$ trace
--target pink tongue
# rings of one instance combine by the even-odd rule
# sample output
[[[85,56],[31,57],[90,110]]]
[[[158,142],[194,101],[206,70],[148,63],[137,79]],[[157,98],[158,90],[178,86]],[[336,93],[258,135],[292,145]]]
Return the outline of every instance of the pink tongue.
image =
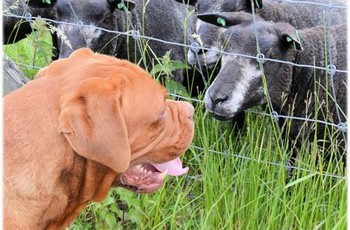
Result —
[[[182,175],[187,173],[189,168],[188,167],[182,168],[182,163],[179,157],[175,159],[161,164],[152,164],[155,168],[161,172],[165,171],[167,168],[168,172],[168,175],[175,176],[177,176]]]

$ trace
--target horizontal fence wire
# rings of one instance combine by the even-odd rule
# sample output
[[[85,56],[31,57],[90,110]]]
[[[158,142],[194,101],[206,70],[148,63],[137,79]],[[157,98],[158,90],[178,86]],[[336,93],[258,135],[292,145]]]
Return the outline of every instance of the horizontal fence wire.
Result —
[[[314,2],[298,0],[280,0],[280,2],[286,2],[295,4],[312,5],[322,6],[329,9],[346,9],[346,7],[342,5],[340,5],[336,3],[326,3]]]
[[[204,152],[207,151],[214,154],[218,154],[226,156],[230,156],[238,158],[245,160],[252,161],[273,166],[281,167],[287,170],[288,171],[293,170],[304,171],[310,173],[315,173],[321,176],[324,176],[339,179],[347,179],[345,178],[347,177],[334,174],[331,174],[323,172],[319,172],[317,171],[304,168],[298,167],[288,164],[279,163],[270,161],[266,161],[249,157],[244,155],[236,154],[228,152],[224,152],[213,150],[207,150],[201,147],[196,146],[194,145],[190,145],[193,149]]]
[[[347,130],[347,125],[343,122],[336,124],[319,120],[307,118],[290,116],[286,116],[275,114],[271,114],[269,115],[275,118],[285,118],[301,120],[309,122],[317,122],[323,124],[332,126],[344,132],[348,131]],[[327,68],[308,65],[302,65],[290,62],[283,61],[275,59],[265,58],[264,60],[282,63],[293,65],[298,67],[318,69],[321,70],[328,70]],[[151,37],[142,35],[138,35],[139,37],[160,42],[167,44],[182,46],[190,49],[194,47],[194,46],[173,42],[166,41],[164,40]],[[129,30],[131,31],[124,32],[109,30],[102,28],[96,27],[107,32],[114,33],[120,35],[124,35],[131,36],[136,32],[133,30]],[[230,53],[222,51],[217,51],[224,54],[244,57],[248,58],[257,59],[259,58],[247,55],[236,53]],[[71,25],[92,27],[89,25],[83,25],[79,23],[70,23],[57,21],[49,19],[44,19],[46,20],[51,22],[68,24]],[[43,19],[39,17],[30,17],[30,19],[27,17],[15,15],[13,17],[32,20],[39,19]],[[202,100],[198,100],[177,95],[177,97],[187,100],[192,101],[203,102]],[[348,70],[340,70],[336,69],[335,72],[344,73],[348,73]],[[27,65],[20,63],[15,63],[22,66],[32,67]],[[31,66],[37,69],[43,68],[38,66]],[[208,50],[212,50],[208,48],[199,47]],[[266,116],[268,114],[260,113]],[[8,14],[3,16],[9,16]],[[195,46],[197,48],[199,46]]]
[[[118,31],[90,25],[85,25],[78,17],[72,8],[73,13],[76,17],[77,21],[74,23],[54,20],[52,19],[32,16],[29,12],[24,15],[16,15],[6,11],[3,12],[3,17],[11,17],[27,21],[31,23],[37,19],[44,20],[47,22],[55,24],[62,24],[80,27],[81,28],[87,27],[97,29],[109,33],[115,34],[118,36],[122,35],[125,36],[130,36],[136,40],[143,39],[156,41],[162,43],[181,47],[193,50],[199,50],[214,51],[221,54],[243,57],[265,62],[268,61],[291,65],[296,67],[307,68],[311,68],[315,70],[319,70],[328,71],[332,77],[336,73],[343,73],[347,74],[348,70],[337,69],[332,63],[326,67],[311,65],[300,64],[276,59],[267,58],[259,56],[253,56],[237,53],[231,53],[220,50],[214,50],[210,48],[203,47],[196,43],[188,44],[179,43],[143,35],[139,33],[139,31],[134,29],[126,31]],[[332,123],[321,120],[299,117],[281,115],[274,111],[271,114],[252,110],[247,111],[264,116],[270,116],[277,122],[279,118],[301,120],[306,122],[319,123],[336,128],[342,132],[343,134],[347,132],[347,122],[341,122],[337,124]],[[213,150],[208,150],[210,153],[227,155],[236,157],[241,159],[248,160],[280,167],[283,167],[288,170],[292,169],[297,170],[306,171],[312,173],[316,173],[313,171],[308,169],[287,165],[281,163],[264,161],[237,154],[230,154],[226,152],[221,152]],[[327,10],[336,9],[345,9],[346,7],[332,3],[328,4],[297,0],[279,0],[281,1],[296,4],[310,4],[306,7],[312,7],[312,5],[324,6]],[[173,93],[169,93],[170,96],[188,101],[200,103],[204,103],[204,101],[199,99],[186,97]],[[341,179],[345,179],[345,177],[337,175],[324,173],[320,172],[316,172],[320,175]],[[39,66],[26,65],[22,63],[16,63],[17,65],[37,69],[43,68]],[[197,146],[191,145],[192,148],[199,151],[206,151],[205,149]]]
[[[93,26],[91,25],[86,25],[82,24],[82,21],[78,21],[75,23],[59,21],[51,19],[39,17],[35,17],[30,15],[25,16],[9,14],[3,14],[4,17],[12,17],[26,20],[32,22],[37,19],[44,20],[48,22],[52,22],[52,23],[69,25],[84,28],[84,27],[91,28],[99,29],[105,32],[112,33],[118,35],[131,36],[135,39],[145,39],[155,41],[166,44],[177,46],[179,46],[190,49],[202,49],[206,51],[213,51],[217,52],[221,54],[226,54],[226,55],[243,57],[258,60],[275,62],[279,63],[292,65],[297,67],[310,68],[317,70],[329,71],[329,67],[324,67],[311,65],[301,64],[275,59],[270,58],[266,58],[262,59],[256,56],[247,55],[238,53],[226,52],[222,50],[216,50],[209,48],[200,46],[200,45],[193,43],[189,45],[160,39],[158,38],[142,35],[136,30],[131,30],[124,32],[106,29],[107,28]],[[331,71],[341,73],[348,73],[348,71],[346,70],[335,69]]]

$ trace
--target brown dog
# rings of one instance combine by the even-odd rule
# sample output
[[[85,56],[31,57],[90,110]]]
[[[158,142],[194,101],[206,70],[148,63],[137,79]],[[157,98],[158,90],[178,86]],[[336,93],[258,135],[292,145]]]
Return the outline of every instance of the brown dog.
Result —
[[[108,56],[93,53],[85,48],[74,52],[69,58],[56,61],[38,73],[38,79],[32,81],[20,89],[11,93],[4,98],[4,228],[9,229],[61,229],[72,222],[89,201],[102,201],[111,186],[121,186],[135,191],[148,193],[156,190],[162,185],[165,174],[180,175],[186,173],[187,169],[183,169],[178,157],[188,148],[193,136],[193,107],[189,103],[167,100],[164,88],[158,84],[143,70],[134,64]]]

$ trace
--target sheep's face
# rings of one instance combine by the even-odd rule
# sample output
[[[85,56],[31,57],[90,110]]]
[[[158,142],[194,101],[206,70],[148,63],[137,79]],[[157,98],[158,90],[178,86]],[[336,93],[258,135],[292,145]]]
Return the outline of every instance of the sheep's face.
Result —
[[[251,12],[251,0],[189,0],[191,1],[185,0],[176,0],[177,2],[184,3],[182,2],[188,3],[192,5],[195,5],[196,9],[196,12],[200,14],[204,13],[231,12],[239,12],[237,11]],[[255,0],[254,3],[256,8],[261,8],[262,4],[262,0]]]
[[[221,55],[219,51],[221,47],[218,44],[219,36],[221,28],[212,25],[204,22],[200,20],[197,20],[196,25],[196,33],[192,35],[194,43],[195,41],[199,46],[205,48],[197,51],[189,48],[188,55],[188,63],[192,65],[197,64],[208,67],[211,70],[218,62],[221,57]],[[240,12],[238,11],[251,12],[251,1],[249,0],[208,0],[198,0],[195,5],[196,11],[199,14],[209,13],[226,12]]]
[[[256,40],[258,36],[260,51],[267,58],[282,60],[286,60],[289,45],[285,45],[279,31],[274,24],[263,22],[259,22],[255,24],[245,25],[240,24],[229,28],[221,34],[221,42],[229,42],[224,52],[231,53],[222,55],[220,71],[216,78],[205,94],[205,103],[206,109],[218,119],[224,120],[233,118],[237,113],[253,106],[260,105],[266,103],[262,74],[265,76],[267,89],[275,102],[280,103],[283,95],[288,93],[291,82],[287,75],[283,74],[287,72],[284,64],[268,61],[261,66],[255,57],[257,56],[257,49]],[[237,54],[247,55],[251,57],[242,56]],[[255,27],[256,31],[257,37],[255,34]]]
[[[91,0],[87,1],[73,0],[60,0],[58,1],[50,0],[55,3],[51,6],[55,16],[54,15],[55,20],[61,22],[57,24],[58,30],[58,40],[59,58],[63,58],[67,57],[75,50],[82,47],[88,47],[94,51],[109,54],[113,54],[117,51],[118,43],[118,35],[113,33],[107,32],[98,28],[103,28],[107,30],[120,31],[125,31],[125,27],[126,15],[125,10],[134,8],[134,3],[128,0],[124,0],[124,6],[121,0]]]
[[[94,51],[109,54],[116,54],[118,43],[118,35],[113,33],[107,32],[97,28],[102,28],[115,31],[124,31],[125,29],[126,14],[123,7],[117,3],[122,1],[117,1],[112,4],[106,0],[83,1],[75,0],[61,0],[57,2],[56,9],[57,20],[72,23],[77,23],[79,20],[84,26],[79,27],[75,25],[59,24],[58,28],[63,31],[71,45],[71,47],[61,38],[58,40],[60,52],[60,58],[69,56],[73,50],[83,47],[88,47]]]
[[[221,45],[219,39],[219,35],[222,31],[224,29],[210,24],[199,21],[197,21],[197,33],[192,35],[193,42],[197,43],[200,47],[203,47],[203,49],[194,50],[189,48],[188,55],[188,63],[192,65],[199,64],[199,65],[208,67],[210,69],[214,67],[217,63],[221,57],[220,48]]]

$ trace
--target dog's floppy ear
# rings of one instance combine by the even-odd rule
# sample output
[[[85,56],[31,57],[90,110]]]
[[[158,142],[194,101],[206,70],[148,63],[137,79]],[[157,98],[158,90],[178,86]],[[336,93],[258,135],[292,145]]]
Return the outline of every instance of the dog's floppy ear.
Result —
[[[97,78],[91,78],[87,80],[74,91],[65,95],[61,98],[60,105],[61,109],[59,119],[59,130],[66,138],[74,150],[80,155],[88,159],[98,162],[111,168],[116,172],[124,172],[129,166],[131,155],[127,130],[121,110],[121,91],[117,89],[117,85],[107,79]]]

